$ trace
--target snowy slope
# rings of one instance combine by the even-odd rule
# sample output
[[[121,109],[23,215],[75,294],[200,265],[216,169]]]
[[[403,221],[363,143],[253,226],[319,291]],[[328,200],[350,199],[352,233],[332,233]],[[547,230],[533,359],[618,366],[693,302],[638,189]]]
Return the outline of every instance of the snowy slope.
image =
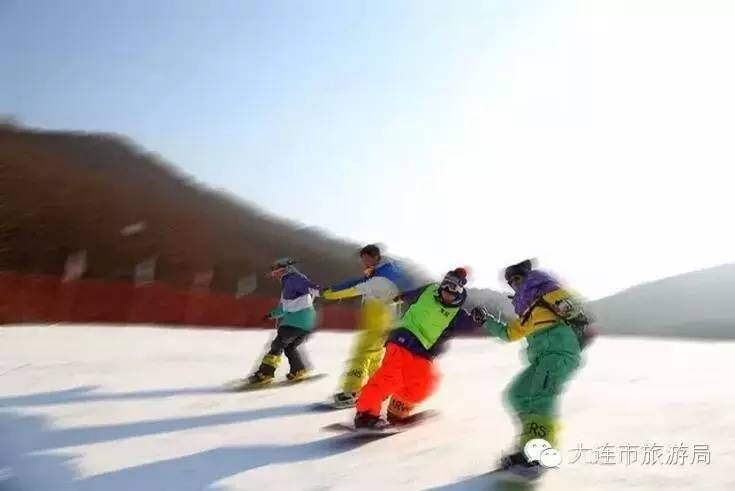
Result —
[[[352,336],[346,334],[318,333],[308,347],[314,364],[334,376],[308,385],[251,393],[220,393],[220,384],[249,370],[270,335],[269,331],[235,331],[57,326],[4,328],[0,332],[0,465],[12,468],[16,477],[0,482],[0,490],[226,490],[427,489],[504,489],[481,476],[513,438],[511,423],[499,399],[503,388],[520,367],[519,349],[484,339],[459,339],[441,362],[445,377],[441,389],[426,405],[443,410],[443,418],[404,434],[362,444],[320,431],[322,425],[349,418],[351,412],[311,413],[308,406],[333,390]],[[647,490],[662,489],[717,490],[735,489],[735,481],[728,469],[735,461],[735,416],[731,413],[735,395],[720,375],[729,372],[735,344],[629,339],[603,339],[591,348],[589,361],[564,398],[565,424],[565,460],[579,443],[587,447],[644,443],[710,445],[711,465],[570,464],[550,473],[541,490]]]

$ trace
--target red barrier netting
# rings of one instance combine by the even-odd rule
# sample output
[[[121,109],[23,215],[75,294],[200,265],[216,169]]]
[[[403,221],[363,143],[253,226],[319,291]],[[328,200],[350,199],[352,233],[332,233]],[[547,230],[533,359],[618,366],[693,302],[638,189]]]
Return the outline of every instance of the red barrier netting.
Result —
[[[58,277],[0,272],[0,323],[45,323],[62,322],[85,323],[149,323],[206,327],[222,326],[235,328],[258,327],[265,326],[264,317],[277,303],[279,299],[259,296],[238,297],[228,294],[198,290],[178,290],[160,282],[137,287],[130,283],[87,279],[65,282]],[[332,305],[318,307],[320,328],[350,330],[357,325],[356,309]]]
[[[21,280],[19,276],[11,273],[4,272],[0,272],[0,323],[6,323],[22,321],[20,313],[22,309],[18,304],[18,294]]]

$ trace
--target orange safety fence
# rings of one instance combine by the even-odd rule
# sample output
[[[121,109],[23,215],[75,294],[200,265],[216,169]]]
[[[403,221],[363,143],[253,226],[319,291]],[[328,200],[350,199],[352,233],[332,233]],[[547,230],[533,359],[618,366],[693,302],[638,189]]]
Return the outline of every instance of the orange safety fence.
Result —
[[[263,318],[278,302],[277,298],[251,295],[239,297],[231,294],[200,290],[180,290],[162,283],[153,283],[138,287],[130,283],[87,279],[64,282],[59,277],[0,272],[0,324],[19,323],[136,323],[240,328],[261,327],[266,325]],[[355,329],[357,323],[357,313],[355,309],[336,305],[322,305],[318,307],[320,328],[343,330]]]

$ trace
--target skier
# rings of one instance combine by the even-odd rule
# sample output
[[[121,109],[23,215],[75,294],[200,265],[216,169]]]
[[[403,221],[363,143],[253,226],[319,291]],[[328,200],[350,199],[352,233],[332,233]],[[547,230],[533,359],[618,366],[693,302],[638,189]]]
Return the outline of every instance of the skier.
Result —
[[[508,386],[506,397],[519,422],[521,431],[518,451],[501,459],[501,470],[507,471],[516,476],[531,480],[539,478],[544,470],[537,461],[529,462],[523,451],[525,444],[531,440],[539,438],[546,440],[554,448],[558,448],[557,403],[563,388],[578,368],[581,360],[581,350],[591,339],[592,329],[586,330],[591,318],[585,313],[577,299],[547,273],[534,269],[530,259],[508,267],[504,271],[505,280],[515,293],[511,298],[517,318],[507,324],[492,316],[483,307],[477,316],[479,321],[485,318],[485,327],[494,336],[504,341],[515,341],[526,337],[529,366]]]
[[[318,295],[320,287],[312,282],[302,273],[296,269],[294,260],[287,258],[275,260],[271,267],[270,276],[280,280],[282,287],[280,302],[265,318],[270,319],[277,319],[279,322],[276,336],[271,345],[269,350],[262,360],[257,371],[247,379],[248,386],[255,386],[266,385],[273,381],[275,372],[281,361],[281,356],[284,352],[290,367],[287,379],[293,381],[299,381],[309,377],[309,372],[303,356],[298,349],[310,335],[316,324],[316,314],[313,304],[314,297]]]
[[[360,331],[353,346],[351,356],[347,361],[342,383],[341,391],[333,395],[329,405],[337,409],[353,407],[358,394],[366,381],[379,367],[383,354],[386,337],[395,319],[398,308],[394,299],[409,287],[409,280],[395,263],[384,259],[378,246],[370,243],[359,251],[360,260],[364,268],[364,276],[339,283],[323,291],[321,296],[326,300],[337,300],[361,296],[362,302],[358,325]]]
[[[446,341],[457,332],[471,330],[482,326],[462,306],[467,297],[465,286],[467,282],[467,271],[463,268],[458,268],[447,273],[439,284],[431,283],[421,288],[404,293],[400,298],[409,305],[405,313],[388,336],[385,357],[380,367],[361,391],[356,405],[355,428],[379,431],[389,425],[401,424],[410,416],[415,406],[430,396],[438,383],[438,373],[434,360],[443,350]],[[388,397],[387,421],[380,417],[383,403]]]

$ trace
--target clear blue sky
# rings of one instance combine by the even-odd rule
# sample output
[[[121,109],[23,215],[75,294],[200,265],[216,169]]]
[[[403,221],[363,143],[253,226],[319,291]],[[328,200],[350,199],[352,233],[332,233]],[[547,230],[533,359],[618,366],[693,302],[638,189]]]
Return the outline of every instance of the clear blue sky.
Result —
[[[681,236],[678,221],[659,217],[660,205],[687,218],[721,208],[715,189],[694,198],[695,204],[683,208],[680,195],[694,184],[718,186],[719,167],[700,168],[696,178],[668,169],[669,185],[659,186],[661,160],[693,156],[704,144],[722,161],[733,154],[724,122],[733,105],[733,71],[719,66],[733,47],[725,16],[734,13],[726,3],[703,1],[696,12],[658,1],[621,2],[613,9],[604,2],[532,1],[178,1],[6,0],[0,4],[0,110],[31,126],[123,133],[209,185],[226,189],[271,211],[361,242],[380,241],[438,274],[458,264],[469,264],[479,285],[497,287],[498,268],[532,254],[593,298],[640,282],[733,259],[729,247],[698,242],[698,249],[671,256],[657,254]],[[673,101],[699,122],[675,126],[665,111]],[[696,224],[690,233],[719,233],[712,223]],[[655,222],[661,233],[635,246]],[[700,86],[711,92],[703,115]],[[641,138],[641,132],[663,122],[663,129]],[[689,62],[703,79],[692,78]]]

